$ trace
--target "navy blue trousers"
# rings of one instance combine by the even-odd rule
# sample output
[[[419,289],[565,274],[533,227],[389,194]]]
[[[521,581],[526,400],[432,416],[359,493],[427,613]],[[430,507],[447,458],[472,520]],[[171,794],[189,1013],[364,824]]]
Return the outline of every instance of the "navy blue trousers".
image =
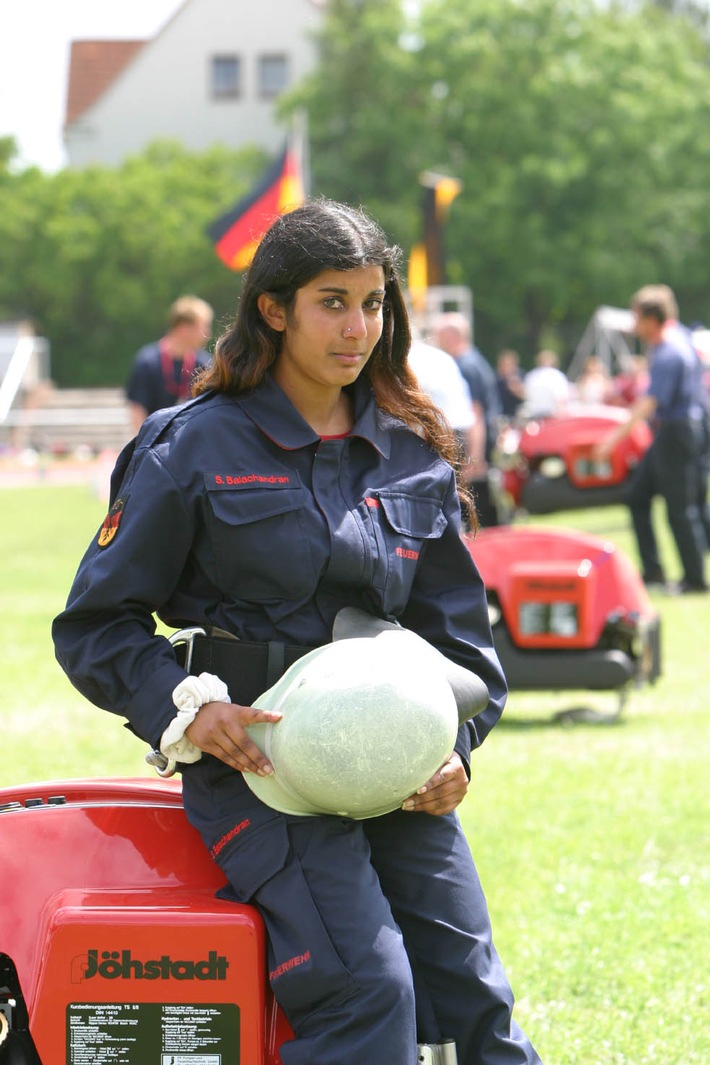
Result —
[[[691,585],[702,586],[705,580],[703,555],[706,545],[699,504],[699,486],[701,474],[699,428],[686,419],[667,423],[660,428],[636,470],[626,496],[635,532],[643,576],[647,580],[664,580],[664,574],[651,514],[652,500],[658,495],[664,498],[668,523],[674,539],[685,580]]]
[[[241,775],[208,756],[182,773],[185,810],[228,879],[233,898],[258,906],[267,928],[269,977],[275,995],[297,1037],[281,1048],[283,1065],[417,1065],[416,1043],[455,1039],[459,1065],[541,1065],[537,1053],[512,1018],[513,994],[493,944],[487,905],[463,831],[455,814],[442,817],[399,812],[363,821],[334,817],[293,817],[272,811],[252,795]]]

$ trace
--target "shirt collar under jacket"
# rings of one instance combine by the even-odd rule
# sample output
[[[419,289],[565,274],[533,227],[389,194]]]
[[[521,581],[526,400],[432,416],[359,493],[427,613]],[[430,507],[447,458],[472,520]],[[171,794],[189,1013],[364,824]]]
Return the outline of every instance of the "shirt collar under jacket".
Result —
[[[284,450],[295,450],[315,443],[321,438],[304,419],[272,377],[268,376],[260,385],[250,392],[236,397],[236,401],[244,412],[262,432]],[[353,398],[355,411],[355,423],[350,435],[363,438],[379,451],[386,460],[390,454],[390,442],[388,430],[396,426],[401,428],[404,423],[390,417],[377,409],[373,393],[367,381],[362,379],[348,389]]]

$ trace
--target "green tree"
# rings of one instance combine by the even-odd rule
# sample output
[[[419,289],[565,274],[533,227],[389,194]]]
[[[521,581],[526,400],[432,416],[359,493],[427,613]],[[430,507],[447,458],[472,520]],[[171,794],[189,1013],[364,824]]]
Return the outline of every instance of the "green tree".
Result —
[[[408,251],[417,236],[418,173],[428,168],[462,178],[464,189],[452,206],[445,235],[450,280],[474,288],[479,339],[486,350],[512,341],[530,353],[552,333],[572,344],[599,303],[626,303],[630,292],[649,279],[667,280],[697,317],[708,317],[696,307],[702,291],[710,291],[710,261],[707,256],[709,204],[707,130],[710,104],[710,79],[705,42],[689,23],[647,4],[643,11],[577,0],[423,0],[417,22],[408,24],[401,4],[392,0],[335,0],[323,28],[321,64],[296,100],[309,109],[315,186],[328,194],[366,203]]]
[[[468,6],[464,0],[434,0],[426,6],[423,63],[432,82],[438,79],[450,86],[431,125],[439,131],[446,162],[459,170],[470,196],[461,195],[452,208],[451,252],[461,273],[474,278],[479,312],[493,324],[518,319],[516,332],[537,347],[544,331],[580,321],[599,303],[626,302],[631,291],[648,278],[663,278],[681,288],[690,258],[698,258],[698,235],[707,232],[707,147],[701,132],[709,120],[710,78],[699,39],[683,23],[654,12],[631,14],[563,0],[538,0],[521,6],[511,0],[487,0],[476,5],[476,18],[468,34],[460,30]]]
[[[17,153],[17,146],[15,138],[11,136],[2,136],[0,139],[0,175],[8,171],[11,163]]]
[[[685,319],[710,320],[710,144],[706,135],[710,108],[710,75],[707,41],[679,10],[691,2],[598,4],[588,0],[330,0],[319,41],[322,56],[316,70],[283,104],[283,112],[305,105],[309,115],[314,192],[366,205],[407,253],[422,236],[420,172],[433,169],[462,179],[464,189],[452,205],[445,233],[449,280],[474,289],[478,340],[485,352],[512,343],[528,355],[551,337],[572,348],[593,311],[600,303],[623,304],[641,283],[663,279],[676,289]],[[267,159],[258,151],[189,153],[171,143],[159,143],[115,170],[63,171],[55,175],[13,169],[14,145],[7,137],[0,144],[0,317],[29,317],[51,342],[53,376],[59,384],[121,384],[137,347],[162,331],[167,305],[182,292],[195,291],[216,307],[217,329],[233,312],[241,279],[218,260],[205,233],[206,225],[252,187]]]
[[[241,278],[220,263],[205,232],[206,226],[252,186],[266,161],[262,152],[252,149],[236,153],[218,147],[200,155],[191,154],[173,143],[157,143],[117,169],[64,170],[49,176],[34,169],[4,178],[3,194],[7,208],[0,216],[0,314],[7,318],[28,318],[51,343],[52,376],[59,385],[121,385],[124,381],[137,347],[162,333],[169,304],[180,294],[194,291],[214,305],[218,325],[233,314]]]
[[[650,3],[664,11],[685,18],[695,27],[707,35],[710,24],[710,12],[706,3],[695,0],[645,0],[646,3]]]
[[[317,70],[287,98],[283,110],[287,113],[304,107],[309,116],[309,137],[313,190],[351,203],[366,205],[390,234],[407,247],[418,237],[419,211],[418,171],[422,168],[421,136],[422,93],[428,89],[416,73],[416,53],[406,46],[408,26],[400,0],[329,0],[322,30],[319,35],[320,59]]]

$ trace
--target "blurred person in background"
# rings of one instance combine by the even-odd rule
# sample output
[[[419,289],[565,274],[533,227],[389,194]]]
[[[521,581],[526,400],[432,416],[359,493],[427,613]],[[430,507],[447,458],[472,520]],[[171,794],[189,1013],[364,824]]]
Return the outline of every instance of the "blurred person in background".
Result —
[[[574,384],[572,390],[573,397],[580,403],[590,405],[606,403],[611,391],[611,381],[603,360],[598,355],[590,355],[586,361],[580,375]]]
[[[571,397],[571,386],[567,377],[559,368],[559,359],[557,353],[550,349],[542,349],[536,356],[534,368],[524,376],[524,402],[521,412],[526,418],[542,418],[555,416],[565,411]]]
[[[476,461],[476,452],[480,436],[467,383],[448,354],[441,349],[415,338],[410,347],[408,358],[409,367],[414,373],[419,386],[442,413],[457,438],[460,449],[460,475],[463,482],[467,483],[473,479]]]
[[[692,331],[692,341],[700,361],[700,375],[702,384],[703,412],[702,420],[700,477],[698,499],[706,542],[706,548],[710,550],[710,502],[708,495],[710,484],[710,331],[697,324]]]
[[[133,433],[137,433],[146,417],[157,410],[185,402],[191,396],[195,373],[209,365],[211,356],[203,347],[212,335],[213,311],[208,303],[194,295],[184,295],[175,301],[169,309],[166,333],[163,337],[142,347],[136,354],[126,387]]]
[[[683,577],[677,590],[682,593],[708,592],[704,571],[705,537],[698,500],[702,464],[704,405],[701,362],[688,330],[678,323],[678,309],[674,294],[667,285],[647,285],[636,292],[631,301],[636,334],[649,351],[649,384],[646,392],[637,399],[631,408],[629,420],[616,427],[596,448],[596,458],[608,458],[618,444],[640,420],[647,420],[653,429],[653,441],[635,471],[627,497],[641,562],[642,576],[646,584],[667,586],[665,571],[661,561],[651,513],[653,499],[659,495],[665,500],[667,518],[683,571]]]
[[[648,366],[646,356],[642,354],[634,354],[629,357],[627,364],[622,372],[612,377],[610,393],[607,401],[613,405],[631,407],[636,400],[647,391],[649,381]]]
[[[495,372],[484,356],[473,343],[471,327],[467,318],[461,312],[449,312],[439,316],[434,324],[433,336],[435,344],[453,358],[469,388],[475,419],[475,441],[471,488],[475,495],[477,515],[482,526],[498,525],[497,511],[489,487],[488,472],[496,442],[501,412]]]
[[[520,369],[520,362],[518,353],[511,349],[502,349],[498,355],[496,365],[496,380],[501,418],[509,422],[514,420],[518,411],[524,400],[524,385],[523,376]]]

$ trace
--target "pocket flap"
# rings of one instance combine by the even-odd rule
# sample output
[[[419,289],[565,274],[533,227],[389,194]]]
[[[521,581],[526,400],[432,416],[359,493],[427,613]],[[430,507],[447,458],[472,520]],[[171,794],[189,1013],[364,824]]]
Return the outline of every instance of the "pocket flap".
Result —
[[[211,509],[217,519],[229,525],[244,525],[299,510],[305,505],[305,494],[303,489],[291,489],[279,491],[264,491],[258,490],[231,492],[211,489],[208,493]]]
[[[435,499],[391,493],[380,493],[379,500],[388,522],[396,532],[419,539],[437,538],[442,535],[446,525],[446,520],[443,514],[441,502]]]
[[[249,827],[230,842],[219,859],[219,863],[230,881],[230,896],[243,903],[250,901],[263,885],[281,871],[286,863],[291,848],[286,820],[279,816]]]

